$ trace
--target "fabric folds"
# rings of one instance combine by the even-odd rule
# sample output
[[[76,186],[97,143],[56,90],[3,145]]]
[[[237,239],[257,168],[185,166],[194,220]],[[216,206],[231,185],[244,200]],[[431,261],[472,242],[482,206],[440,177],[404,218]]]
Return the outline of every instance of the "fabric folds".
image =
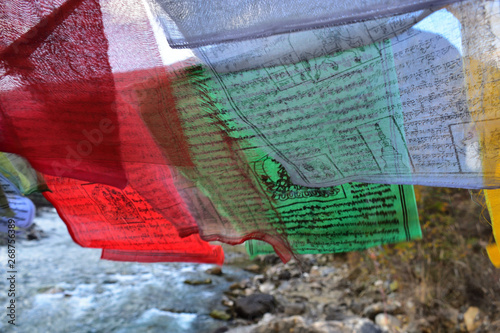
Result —
[[[13,33],[2,34],[0,45],[5,45],[0,54],[1,89],[0,94],[0,151],[16,153],[26,158],[38,171],[55,176],[65,176],[90,181],[95,181],[122,187],[126,186],[126,178],[119,159],[119,130],[116,126],[115,90],[111,67],[108,58],[108,43],[104,31],[100,6],[98,0],[69,0],[60,2],[52,1],[36,1],[25,6],[25,1],[8,1],[3,4],[2,12],[24,20],[10,20],[9,27]]]
[[[498,113],[500,101],[500,3],[493,1],[480,1],[476,2],[468,1],[462,4],[453,6],[450,9],[463,25],[464,64],[467,82],[467,96],[469,108],[474,121],[469,127],[478,134],[474,144],[474,151],[478,156],[485,170],[485,183],[492,184],[491,178],[496,179],[500,176],[500,167],[498,159],[498,135],[500,131]],[[500,267],[500,253],[499,249],[500,241],[500,189],[485,190],[486,202],[493,230],[494,243],[488,246],[487,250],[492,262],[496,267]],[[481,38],[477,38],[480,34]]]
[[[184,67],[179,64],[172,65],[172,90],[177,102],[177,111],[184,128],[194,167],[177,167],[183,177],[176,178],[176,186],[183,189],[179,192],[196,218],[202,238],[208,240],[216,240],[231,244],[240,243],[245,240],[262,240],[270,244],[283,260],[287,260],[295,253],[323,253],[340,252],[365,248],[376,245],[413,239],[421,237],[413,191],[411,186],[352,184],[329,188],[312,188],[294,184],[287,172],[280,163],[270,158],[266,152],[251,139],[256,135],[251,129],[236,131],[224,117],[223,98],[217,95],[214,80],[207,68],[186,62]],[[149,128],[161,125],[146,122]],[[155,138],[161,145],[161,138]]]
[[[195,262],[208,262],[222,264],[223,260],[222,248],[211,245],[203,241],[196,235],[180,239],[174,225],[153,209],[148,203],[130,184],[123,190],[102,184],[83,182],[72,179],[47,176],[46,181],[53,192],[44,192],[44,196],[56,207],[60,216],[65,222],[74,241],[84,247],[102,248],[108,250],[167,252],[169,257],[174,261],[180,261],[184,258],[190,257]],[[165,257],[159,256],[157,261],[162,261]]]
[[[226,58],[213,47],[199,50],[213,75],[211,88],[224,112],[220,115],[229,125],[233,136],[245,136],[284,166],[295,184],[311,187],[333,186],[352,181],[373,183],[408,184],[470,188],[498,187],[499,180],[482,166],[479,155],[489,150],[490,146],[476,146],[477,134],[470,128],[474,122],[473,114],[469,110],[460,50],[442,35],[413,28],[391,39],[334,53],[325,48],[342,37],[328,34],[328,30],[309,32],[310,38],[307,47],[289,37],[276,42],[275,48],[282,48],[283,57],[260,64],[256,58],[246,69],[247,62],[245,56]],[[451,21],[456,20],[447,12],[440,12]],[[231,72],[227,68],[239,68]]]
[[[183,0],[177,1],[155,0],[148,0],[159,21],[166,31],[171,47],[187,47],[192,48],[225,42],[232,42],[244,39],[252,39],[261,37],[329,26],[345,25],[351,23],[389,17],[414,11],[435,9],[455,1],[449,0],[405,1],[381,0],[353,1],[338,1],[296,0],[290,1],[266,0],[256,1],[239,0],[191,1]]]

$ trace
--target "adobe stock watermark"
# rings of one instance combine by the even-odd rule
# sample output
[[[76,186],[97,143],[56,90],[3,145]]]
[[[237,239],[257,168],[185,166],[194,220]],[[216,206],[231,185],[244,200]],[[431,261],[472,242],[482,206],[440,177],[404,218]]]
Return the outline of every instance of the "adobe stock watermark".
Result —
[[[8,251],[7,274],[7,289],[8,302],[7,311],[7,322],[11,325],[16,325],[16,276],[17,272],[16,261],[16,249],[15,245],[16,241],[16,230],[15,232],[16,225],[14,219],[8,219],[8,246],[7,253]]]
[[[58,161],[53,161],[51,165],[54,171],[54,175],[61,177],[63,176],[68,168],[75,168],[79,166],[84,158],[90,156],[96,147],[100,145],[104,140],[105,135],[113,132],[117,128],[109,118],[104,118],[99,121],[98,127],[90,130],[82,130],[82,134],[85,138],[77,143],[76,147],[66,146],[66,151],[67,153],[64,162],[64,164]]]

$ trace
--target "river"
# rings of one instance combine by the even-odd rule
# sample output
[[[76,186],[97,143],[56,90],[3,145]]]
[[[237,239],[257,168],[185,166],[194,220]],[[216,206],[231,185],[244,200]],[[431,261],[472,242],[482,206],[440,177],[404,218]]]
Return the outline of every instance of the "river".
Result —
[[[225,309],[220,303],[222,293],[234,282],[247,278],[251,274],[239,268],[248,260],[240,253],[228,254],[234,264],[225,264],[222,276],[209,275],[205,271],[214,265],[177,263],[146,264],[100,260],[100,250],[83,248],[73,242],[64,224],[53,209],[43,208],[34,221],[49,237],[34,241],[20,240],[16,242],[15,304],[16,308],[15,326],[9,324],[6,307],[9,303],[8,291],[11,282],[7,280],[7,247],[0,247],[1,274],[0,285],[0,303],[5,313],[0,316],[0,332],[44,333],[49,332],[114,332],[118,333],[155,332],[169,333],[182,332],[210,332],[226,324],[208,316],[212,309]],[[212,284],[190,285],[183,283],[186,279],[203,280],[208,278],[212,279]]]

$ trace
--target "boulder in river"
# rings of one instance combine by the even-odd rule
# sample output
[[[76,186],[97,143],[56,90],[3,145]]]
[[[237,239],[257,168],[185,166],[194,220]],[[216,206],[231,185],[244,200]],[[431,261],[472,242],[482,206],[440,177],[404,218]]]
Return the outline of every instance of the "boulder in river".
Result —
[[[217,266],[210,268],[205,271],[207,274],[219,276],[223,275],[223,273],[221,267]]]
[[[222,320],[226,321],[231,319],[231,315],[230,315],[224,311],[218,310],[212,310],[209,315],[213,318],[215,319]]]

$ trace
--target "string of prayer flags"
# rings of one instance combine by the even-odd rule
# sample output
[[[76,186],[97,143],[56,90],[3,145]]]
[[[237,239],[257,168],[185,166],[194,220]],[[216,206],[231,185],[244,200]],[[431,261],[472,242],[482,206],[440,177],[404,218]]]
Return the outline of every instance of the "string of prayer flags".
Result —
[[[54,204],[75,241],[83,246],[103,248],[102,259],[151,262],[166,261],[223,262],[222,249],[207,242],[246,243],[251,255],[275,251],[285,262],[298,253],[324,253],[357,250],[421,237],[412,184],[488,190],[487,198],[496,240],[499,232],[498,155],[500,69],[498,2],[482,0],[423,0],[309,1],[177,0],[39,0],[28,3],[17,0],[0,2],[0,15],[8,26],[0,37],[0,144],[1,216],[9,216],[28,201],[20,195],[50,189],[43,194]],[[493,244],[487,249],[494,264],[500,262],[500,249]],[[191,48],[187,51],[169,49],[167,42],[174,48]]]

